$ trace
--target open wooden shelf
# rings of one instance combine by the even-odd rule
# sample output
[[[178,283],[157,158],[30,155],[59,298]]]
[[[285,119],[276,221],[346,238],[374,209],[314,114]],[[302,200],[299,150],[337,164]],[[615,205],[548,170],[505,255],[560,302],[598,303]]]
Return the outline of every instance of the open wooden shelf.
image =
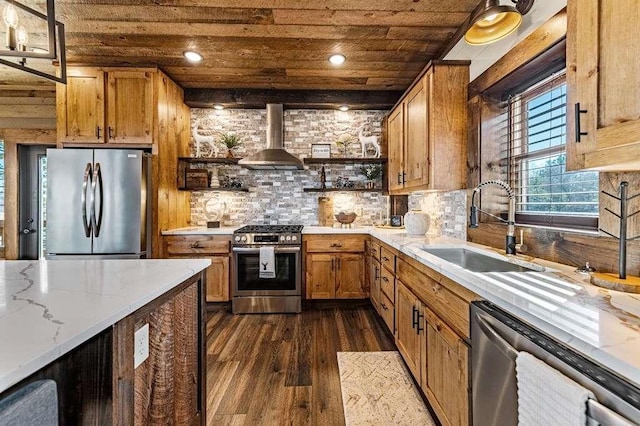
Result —
[[[303,188],[303,192],[311,192],[315,193],[326,192],[373,192],[382,193],[386,191],[381,188],[375,188],[371,189],[365,188],[324,188],[326,189],[318,188]]]
[[[199,191],[204,192],[202,191],[211,192],[217,191],[220,192],[249,192],[249,188],[221,188],[223,187],[213,188],[208,187],[206,188],[180,188],[179,186],[178,190],[187,191]]]
[[[231,164],[229,165],[237,164],[241,158],[235,158],[213,157],[203,157],[199,158],[189,157],[179,157],[178,159],[179,161],[191,164],[198,163],[202,164],[202,163],[225,164]]]
[[[303,160],[304,164],[386,164],[388,160],[387,158],[304,158]]]

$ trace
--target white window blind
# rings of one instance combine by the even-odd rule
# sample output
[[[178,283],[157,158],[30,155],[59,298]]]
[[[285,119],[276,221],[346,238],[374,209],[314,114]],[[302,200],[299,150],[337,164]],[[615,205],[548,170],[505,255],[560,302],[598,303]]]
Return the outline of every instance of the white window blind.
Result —
[[[564,72],[553,76],[518,94],[510,96],[504,108],[499,127],[502,178],[510,183],[516,194],[516,222],[545,225],[590,228],[597,228],[599,186],[598,185],[598,173],[589,171],[567,172],[565,147],[566,141],[566,86]]]

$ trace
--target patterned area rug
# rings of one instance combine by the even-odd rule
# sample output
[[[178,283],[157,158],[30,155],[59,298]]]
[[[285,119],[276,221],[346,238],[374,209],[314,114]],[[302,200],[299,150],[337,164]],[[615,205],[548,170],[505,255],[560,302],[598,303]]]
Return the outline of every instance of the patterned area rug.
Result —
[[[342,397],[346,425],[436,425],[433,420],[410,376],[398,352],[394,351],[385,352],[338,352],[337,356],[340,374]]]

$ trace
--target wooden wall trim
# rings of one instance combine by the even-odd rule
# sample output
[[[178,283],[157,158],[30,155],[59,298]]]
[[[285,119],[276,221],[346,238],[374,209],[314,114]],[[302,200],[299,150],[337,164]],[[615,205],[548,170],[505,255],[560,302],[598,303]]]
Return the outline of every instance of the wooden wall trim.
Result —
[[[48,145],[55,146],[56,142],[56,129],[4,129],[0,134],[0,138],[4,139],[5,149],[5,215],[4,232],[5,258],[8,260],[14,260],[18,258],[19,214],[18,191],[18,145]]]
[[[478,94],[483,92],[508,75],[529,62],[535,57],[543,53],[550,48],[566,37],[567,19],[566,7],[559,12],[517,45],[476,79],[469,86],[469,98],[472,98]]]

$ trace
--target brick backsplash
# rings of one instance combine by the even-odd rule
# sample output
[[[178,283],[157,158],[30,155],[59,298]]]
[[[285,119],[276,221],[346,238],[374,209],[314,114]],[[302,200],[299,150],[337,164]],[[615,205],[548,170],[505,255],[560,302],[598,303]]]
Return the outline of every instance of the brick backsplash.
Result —
[[[191,225],[203,226],[210,217],[205,206],[216,211],[224,209],[223,226],[231,226],[248,223],[265,224],[293,224],[314,225],[318,223],[317,213],[319,193],[304,193],[303,187],[320,187],[320,165],[310,165],[299,171],[271,171],[249,170],[236,165],[200,166],[217,171],[219,177],[227,176],[237,178],[250,192],[224,192],[194,191],[191,198]],[[332,156],[339,156],[334,142],[344,135],[351,135],[357,142],[359,130],[364,127],[364,134],[380,136],[382,120],[387,111],[377,111],[285,110],[284,115],[284,148],[300,158],[310,157],[312,143],[332,143]],[[237,157],[247,156],[266,148],[266,110],[234,109],[218,111],[213,109],[195,109],[191,111],[192,125],[191,156],[195,155],[195,141],[192,135],[197,124],[199,135],[210,136],[228,132],[239,135],[244,144],[234,152]],[[366,225],[378,221],[382,213],[387,211],[388,197],[373,192],[335,192],[326,194],[333,198],[335,214],[341,211],[354,211],[359,215],[354,225]],[[360,165],[344,165],[332,164],[325,167],[328,188],[340,175],[360,186],[364,185],[364,177],[358,171]],[[349,148],[348,157],[362,157],[360,144],[356,142]],[[218,145],[218,156],[224,156],[227,149]]]
[[[457,190],[459,191],[414,193],[409,196],[409,209],[419,209],[430,215],[431,223],[429,234],[449,236],[466,240],[467,220],[467,190]]]

